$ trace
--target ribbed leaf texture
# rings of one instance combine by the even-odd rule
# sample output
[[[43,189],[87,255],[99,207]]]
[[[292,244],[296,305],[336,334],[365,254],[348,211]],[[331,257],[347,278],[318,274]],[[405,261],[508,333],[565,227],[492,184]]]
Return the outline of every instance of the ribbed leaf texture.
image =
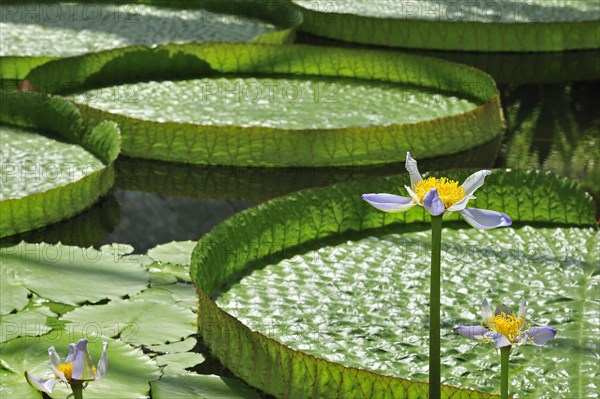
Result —
[[[426,397],[427,384],[378,375],[367,371],[349,368],[295,351],[247,328],[236,319],[223,311],[210,299],[211,293],[223,285],[230,277],[242,272],[255,262],[281,258],[294,253],[297,246],[400,223],[424,223],[429,218],[421,208],[415,207],[405,213],[390,214],[381,212],[367,205],[361,198],[361,194],[373,192],[403,193],[408,177],[405,173],[400,176],[342,184],[322,189],[309,189],[274,200],[239,214],[219,225],[199,241],[192,258],[191,275],[198,288],[199,300],[199,332],[216,356],[231,370],[252,385],[280,397],[296,397],[415,398]],[[594,223],[594,201],[574,182],[551,174],[529,171],[495,171],[477,192],[478,198],[468,206],[507,212],[518,223],[589,225]],[[491,396],[483,393],[445,386],[441,395],[446,398],[482,398]],[[470,175],[465,172],[451,174],[450,177],[460,180]]]
[[[50,62],[32,71],[26,79],[38,90],[66,95],[86,88],[149,80],[179,79],[217,74],[230,76],[251,75],[282,75],[308,77],[347,78],[404,84],[422,91],[433,91],[447,100],[454,96],[474,102],[476,107],[467,111],[417,122],[399,121],[393,124],[334,128],[292,129],[257,126],[226,126],[149,120],[107,112],[84,103],[78,105],[89,124],[93,125],[107,119],[117,122],[123,133],[123,153],[128,156],[199,164],[247,166],[334,166],[383,164],[403,161],[398,157],[409,148],[416,157],[423,158],[456,153],[490,141],[502,133],[504,124],[498,92],[494,82],[489,76],[473,68],[426,57],[407,54],[298,45],[280,46],[253,44],[220,44],[166,45],[152,49],[136,46]]]
[[[8,198],[0,202],[0,237],[5,237],[39,228],[71,217],[90,207],[110,190],[114,183],[114,170],[112,164],[120,152],[120,131],[114,122],[104,122],[92,129],[85,128],[82,116],[75,106],[61,98],[25,92],[2,92],[1,95],[9,101],[4,101],[0,113],[0,122],[35,129],[53,134],[65,142],[79,145],[102,161],[103,166],[74,164],[69,166],[70,159],[59,160],[53,159],[50,163],[52,167],[60,167],[59,173],[68,173],[75,168],[86,169],[80,179],[68,178],[66,184],[64,179],[54,187],[40,192],[33,192],[23,196],[4,195]],[[34,178],[52,181],[55,175],[45,171],[44,165],[26,165],[27,161],[22,159],[14,160],[2,159],[13,178],[25,180],[27,168],[33,168]],[[10,186],[6,183],[5,188]]]

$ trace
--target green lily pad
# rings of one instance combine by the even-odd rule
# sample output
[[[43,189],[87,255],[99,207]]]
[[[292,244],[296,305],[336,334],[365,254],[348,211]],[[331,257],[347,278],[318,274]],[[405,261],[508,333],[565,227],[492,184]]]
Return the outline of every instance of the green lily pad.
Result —
[[[81,336],[73,331],[66,330],[62,331],[54,331],[42,337],[30,337],[12,340],[0,345],[0,360],[3,367],[0,383],[0,392],[8,397],[36,397],[36,391],[29,387],[24,375],[26,371],[40,378],[50,378],[53,374],[48,365],[48,348],[53,345],[63,360],[67,356],[69,343],[77,341]],[[149,393],[148,382],[156,379],[160,375],[158,367],[141,351],[121,342],[105,339],[109,344],[108,350],[109,364],[107,373],[103,379],[90,382],[84,393],[85,398],[97,399],[120,398],[135,398],[146,397]],[[90,341],[88,346],[94,363],[100,359],[102,348],[101,339],[97,337],[85,336]],[[58,384],[50,398],[64,398],[71,392],[64,384]]]
[[[426,381],[428,364],[428,291],[430,234],[428,230],[416,232],[400,228],[398,233],[379,234],[319,248],[255,271],[218,298],[219,307],[235,317],[250,329],[259,331],[289,347],[348,366],[361,368],[388,375]],[[584,315],[591,310],[593,293],[600,280],[592,275],[598,266],[587,251],[588,244],[597,243],[599,236],[594,229],[519,228],[498,229],[487,232],[472,229],[443,229],[442,294],[442,378],[446,384],[497,393],[499,380],[491,377],[500,371],[500,358],[494,348],[451,334],[455,324],[479,325],[481,300],[487,296],[493,303],[507,303],[516,311],[521,294],[530,300],[529,323],[533,325],[555,325],[559,339],[541,350],[529,346],[512,350],[511,359],[515,371],[511,376],[512,392],[524,398],[561,398],[586,397],[594,393],[588,388],[600,375],[594,362],[598,351],[591,350],[597,340],[592,324]],[[583,385],[564,383],[565,373],[573,379],[581,380]],[[536,382],[540,375],[544,376],[543,386]]]
[[[0,366],[0,392],[3,396],[13,398],[20,398],[43,399],[41,392],[31,387],[22,375],[16,374],[7,370]]]
[[[368,51],[312,46],[282,46],[220,43],[191,45],[166,45],[151,49],[137,46],[51,62],[32,71],[27,77],[29,83],[40,90],[73,97],[90,125],[108,119],[117,122],[122,131],[124,154],[132,157],[209,165],[262,166],[308,166],[312,167],[384,164],[402,162],[400,155],[409,147],[416,158],[432,157],[457,153],[490,141],[502,134],[503,124],[497,88],[489,76],[469,67],[428,57],[372,50]],[[91,88],[95,89],[78,96],[72,94]],[[69,90],[61,90],[61,84],[69,82]],[[132,67],[141,63],[144,68]]]
[[[175,241],[173,242],[159,245],[149,250],[147,254],[151,259],[162,264],[168,264],[184,266],[189,266],[191,262],[191,254],[197,242],[193,241]]]
[[[28,296],[30,292],[22,286],[17,284],[11,284],[3,280],[2,289],[0,295],[0,301],[1,306],[0,313],[2,315],[10,313],[14,310],[19,310],[26,306],[29,300]]]
[[[168,272],[162,271],[158,268],[154,268],[152,264],[149,269],[150,275],[151,286],[155,287],[173,284],[179,280],[174,275]]]
[[[290,0],[304,13],[304,22],[299,29],[313,34],[343,41],[395,47],[468,51],[511,51],[515,52],[542,51],[555,51],[600,48],[597,32],[597,25],[600,21],[600,6],[597,2],[554,0],[537,0],[525,2],[512,0],[499,3],[459,1],[454,2],[422,1],[415,3],[400,1],[382,1],[374,2],[369,0],[328,2],[317,2],[309,0]]]
[[[78,328],[78,326],[91,326],[103,332],[110,331],[105,333],[113,337],[119,336],[120,340],[137,346],[159,344],[169,341],[175,341],[192,335],[195,331],[195,314],[187,307],[183,307],[173,304],[173,299],[168,291],[164,291],[164,296],[152,295],[157,289],[150,289],[130,300],[115,300],[105,305],[93,306],[84,306],[62,315],[62,319],[67,322],[65,328]]]
[[[92,206],[97,200],[108,192],[114,183],[114,171],[111,164],[120,152],[120,133],[118,127],[112,122],[101,121],[92,128],[85,127],[81,115],[75,106],[59,98],[52,98],[35,93],[2,91],[3,106],[0,110],[0,135],[3,145],[0,155],[3,160],[1,175],[4,184],[0,190],[0,238],[33,230],[69,218]],[[33,129],[29,132],[15,126]],[[54,137],[44,137],[50,134]]]
[[[30,306],[16,313],[4,315],[0,315],[0,342],[5,342],[19,337],[28,336],[39,336],[47,334],[51,330],[59,326],[57,322],[48,322],[56,318],[56,314],[51,311],[47,306]],[[4,290],[4,282],[2,285]]]
[[[191,351],[195,347],[197,343],[196,338],[186,338],[185,340],[163,344],[147,346],[147,349],[155,352],[159,352],[167,354],[187,352]]]
[[[337,326],[340,331],[363,338],[357,343],[346,341],[343,353],[332,354],[334,360],[343,362],[347,351],[355,351],[358,356],[370,359],[370,354],[361,347],[372,348],[400,329],[406,332],[406,340],[374,348],[380,352],[398,353],[405,346],[408,366],[426,363],[426,353],[413,349],[422,345],[427,329],[422,323],[428,288],[422,277],[427,271],[430,236],[425,224],[430,218],[420,206],[403,213],[389,214],[376,210],[361,199],[361,194],[372,192],[403,193],[403,187],[409,180],[407,174],[383,179],[374,179],[303,191],[271,201],[240,213],[224,222],[202,238],[194,250],[190,272],[199,292],[198,318],[199,333],[215,357],[242,379],[265,392],[282,397],[330,396],[367,398],[378,397],[427,397],[427,383],[404,379],[406,374],[390,376],[346,366],[303,352],[312,349],[303,343],[305,335],[318,335],[321,330],[293,328],[307,320],[301,314],[311,306],[326,310],[341,297],[340,306],[331,308],[350,317]],[[545,286],[558,295],[569,294],[579,313],[589,312],[589,294],[597,282],[589,246],[598,239],[593,229],[541,229],[526,227],[485,232],[469,229],[453,217],[447,218],[446,226],[463,229],[445,231],[446,286],[455,293],[454,302],[445,301],[444,327],[446,332],[455,322],[479,324],[478,308],[484,294],[499,302],[510,303],[521,294],[532,294],[533,324],[579,328],[576,337],[588,351],[595,346],[590,342],[592,330],[586,318],[569,314],[572,324],[554,313],[551,318],[542,307],[552,300],[544,294]],[[469,206],[506,212],[512,217],[515,227],[530,222],[560,227],[569,224],[589,227],[595,223],[593,200],[571,181],[548,173],[520,171],[495,171],[477,192],[477,198]],[[279,297],[275,286],[247,288],[255,293],[256,306],[279,309],[291,300],[303,298],[311,290],[318,292],[318,303],[291,303],[296,319],[286,332],[298,346],[290,348],[248,327],[218,307],[210,296],[256,268],[283,262],[293,263],[295,275],[287,274],[285,298]],[[455,361],[451,376],[458,378],[470,363],[466,356],[478,356],[474,343],[455,337],[456,346],[464,345]],[[486,398],[493,394],[443,385],[442,398]],[[377,293],[397,297],[399,291],[404,293],[398,303],[384,308],[378,305]],[[354,312],[354,307],[341,305],[346,298],[361,301],[363,296],[372,309]],[[490,376],[481,372],[490,366],[488,361],[467,374],[479,383]],[[403,233],[387,246],[380,237],[399,232]],[[587,359],[580,366],[584,374],[595,377]],[[451,179],[464,180],[470,172],[446,174]],[[282,311],[262,320],[266,323],[285,317]],[[490,258],[500,263],[500,267],[491,267],[481,260]],[[563,342],[573,351],[577,343],[567,336]],[[319,264],[319,274],[307,268],[308,261]],[[404,285],[409,295],[392,287],[396,284]],[[522,272],[538,278],[531,281],[521,277]],[[387,316],[389,320],[382,329],[377,323]],[[556,340],[545,349],[550,351],[562,341]],[[574,288],[557,288],[566,280]],[[409,321],[409,325],[394,324],[395,319]],[[349,256],[349,265],[335,263]],[[529,375],[527,382],[533,377],[539,385],[539,375]],[[379,254],[380,246],[392,252]],[[299,290],[301,280],[310,286]],[[468,264],[472,261],[480,267],[476,270]],[[376,322],[361,323],[371,316]],[[328,277],[320,280],[321,269]],[[345,268],[354,271],[356,276],[345,272]],[[382,272],[368,274],[371,268]],[[418,376],[424,370],[411,370]],[[587,381],[583,376],[578,379],[585,385]],[[467,386],[478,386],[470,379]],[[370,241],[369,249],[361,245]],[[493,298],[500,292],[503,298]]]
[[[193,367],[201,363],[205,360],[204,356],[198,353],[190,352],[179,352],[156,356],[155,360],[158,365],[163,367],[163,377],[168,376],[187,374],[190,373],[185,369]]]
[[[179,81],[143,82],[135,84],[135,101],[126,101],[113,94],[126,91],[131,85],[112,86],[104,88],[111,95],[95,98],[96,89],[75,95],[74,101],[97,109],[147,121],[189,123],[207,126],[219,126],[262,127],[294,130],[381,126],[403,123],[415,123],[467,113],[477,108],[477,104],[466,98],[408,85],[354,79],[308,78],[208,78]],[[205,108],[211,112],[198,112]]]
[[[0,70],[0,77],[17,79],[22,78],[33,68],[55,58],[73,56],[137,44],[151,46],[168,43],[193,42],[244,42],[254,40],[281,43],[287,41],[293,33],[293,29],[299,19],[298,12],[281,2],[276,7],[259,1],[236,1],[223,4],[216,2],[202,1],[192,4],[188,2],[146,1],[142,5],[138,2],[115,2],[120,4],[82,4],[63,2],[50,3],[46,2],[22,4],[8,1],[3,7],[3,40],[5,44],[0,51],[3,66]],[[284,12],[276,13],[277,8]]]
[[[159,245],[149,250],[147,254],[148,258],[155,261],[147,267],[151,274],[152,286],[168,291],[172,294],[174,299],[179,302],[184,301],[194,307],[197,300],[189,272],[189,268],[192,252],[196,244],[194,241],[176,241]],[[177,283],[179,281],[184,283]]]
[[[3,183],[0,192],[0,201],[15,198],[20,198],[34,193],[38,193],[79,180],[88,174],[103,167],[103,163],[81,147],[73,144],[63,143],[23,129],[0,124],[0,140],[3,144],[0,152],[0,156],[9,165],[14,167],[14,173],[3,173]],[[8,171],[5,166],[3,172]]]
[[[30,291],[23,287],[17,277],[17,272],[6,267],[5,266],[4,262],[0,262],[0,278],[2,282],[2,288],[0,291],[0,315],[4,315],[16,311],[23,309],[29,302]]]
[[[152,397],[156,399],[178,398],[229,399],[259,399],[258,394],[252,389],[236,380],[220,377],[213,375],[193,375],[166,376],[159,380],[151,382],[152,392]]]
[[[166,285],[158,288],[168,291],[177,305],[189,308],[196,311],[198,299],[196,293],[194,285],[190,283],[186,284],[181,283]]]
[[[19,283],[29,290],[46,299],[70,305],[75,305],[87,302],[96,302],[106,299],[116,299],[126,295],[133,295],[148,287],[149,281],[148,273],[133,259],[124,257],[130,249],[116,246],[103,246],[100,251],[93,248],[83,248],[63,245],[37,244],[29,244],[24,242],[16,245],[0,248],[0,263],[5,270],[18,270],[16,277]]]

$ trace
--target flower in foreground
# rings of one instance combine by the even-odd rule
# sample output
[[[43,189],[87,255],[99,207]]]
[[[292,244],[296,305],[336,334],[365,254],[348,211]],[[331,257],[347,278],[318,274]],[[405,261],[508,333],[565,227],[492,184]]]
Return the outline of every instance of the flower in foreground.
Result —
[[[75,391],[75,388],[81,389],[85,382],[101,379],[105,375],[108,365],[108,357],[106,352],[108,346],[108,342],[103,342],[103,351],[97,367],[93,366],[91,356],[87,348],[88,343],[87,339],[81,339],[75,344],[71,343],[69,346],[69,353],[63,364],[61,363],[60,358],[53,346],[48,349],[50,360],[49,366],[54,373],[54,377],[47,379],[40,379],[25,371],[25,376],[30,385],[41,392],[51,393],[57,383],[64,382],[71,386]]]
[[[445,177],[438,178],[430,177],[426,179],[422,178],[417,166],[417,162],[408,153],[405,166],[410,175],[411,187],[405,186],[410,198],[392,194],[363,194],[362,198],[377,209],[387,212],[400,212],[405,211],[416,205],[423,206],[431,215],[436,216],[452,212],[459,212],[462,216],[471,226],[481,229],[490,229],[512,225],[512,219],[504,213],[474,208],[466,208],[469,200],[474,199],[473,192],[484,184],[484,178],[492,173],[488,170],[481,170],[468,177],[460,187],[458,181],[450,180]]]
[[[553,327],[531,327],[526,324],[526,318],[527,304],[526,300],[522,297],[519,311],[515,316],[505,304],[497,306],[493,313],[486,299],[483,300],[482,307],[482,311],[483,323],[478,326],[465,326],[459,325],[454,328],[453,332],[472,339],[480,339],[487,343],[493,343],[497,349],[516,346],[523,344],[533,344],[538,346],[542,346],[555,337],[557,330]]]

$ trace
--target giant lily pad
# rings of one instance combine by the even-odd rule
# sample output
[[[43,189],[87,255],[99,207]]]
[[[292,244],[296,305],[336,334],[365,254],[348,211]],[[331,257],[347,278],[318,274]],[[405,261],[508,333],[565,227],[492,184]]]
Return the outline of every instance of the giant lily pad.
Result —
[[[308,251],[253,272],[218,298],[217,304],[254,331],[259,331],[289,347],[348,366],[370,370],[382,374],[426,381],[428,364],[428,290],[430,234],[427,227],[422,232],[401,228],[354,239]],[[558,340],[542,350],[530,346],[513,350],[511,358],[514,371],[510,384],[520,398],[562,398],[587,397],[595,391],[589,388],[600,375],[596,366],[597,351],[592,349],[598,340],[592,322],[584,315],[594,308],[592,297],[600,281],[594,274],[598,267],[596,254],[587,251],[598,243],[599,236],[594,229],[527,228],[503,229],[484,233],[474,229],[444,229],[442,296],[442,377],[446,384],[498,393],[500,358],[494,348],[453,335],[450,330],[457,324],[477,325],[481,322],[480,305],[484,297],[516,307],[520,294],[530,299],[529,324],[534,325],[554,325],[558,332]],[[542,386],[537,380],[541,374],[545,377]]]
[[[4,1],[2,15],[3,44],[0,54],[1,61],[0,78],[22,79],[32,68],[56,58],[72,56],[138,44],[152,46],[168,43],[221,41],[232,42],[256,41],[278,43],[288,41],[293,36],[294,28],[301,20],[299,13],[288,4],[247,0],[248,1],[218,2],[211,1],[185,2],[154,1],[132,2],[115,1],[111,4],[93,3],[43,2],[23,4],[19,2]]]
[[[514,84],[570,82],[581,81],[596,81],[600,79],[600,63],[596,62],[600,54],[600,50],[596,49],[592,50],[545,52],[475,52],[428,50],[413,49],[415,50],[404,50],[412,53],[444,59],[469,65],[481,70],[491,75],[498,84],[510,83]],[[299,33],[295,43],[368,49],[370,45],[355,43],[345,42],[304,33]]]
[[[149,382],[159,377],[159,369],[140,349],[135,349],[128,345],[108,338],[89,336],[83,336],[73,330],[58,330],[41,337],[15,339],[0,345],[0,360],[2,365],[0,387],[3,396],[15,398],[20,397],[35,398],[41,398],[41,393],[30,387],[24,376],[25,371],[42,378],[50,378],[53,374],[48,365],[48,348],[53,345],[63,360],[67,356],[69,343],[74,342],[83,337],[89,340],[89,348],[93,361],[97,362],[100,358],[102,347],[102,340],[108,341],[109,368],[104,378],[98,381],[89,382],[84,394],[86,398],[106,399],[111,398],[134,398],[147,397],[149,390]],[[71,392],[64,384],[58,384],[50,398],[65,398]]]
[[[310,33],[334,39],[367,44],[409,48],[468,51],[555,51],[600,48],[597,26],[600,21],[600,5],[596,2],[560,0],[538,0],[525,2],[514,0],[499,2],[472,2],[465,0],[451,2],[435,1],[408,2],[399,0],[373,1],[369,0],[326,2],[317,2],[309,0],[290,0],[304,13],[304,22],[300,29]]]
[[[301,342],[293,349],[249,328],[217,306],[209,297],[251,266],[260,267],[286,260],[297,274],[286,278],[305,280],[321,292],[319,304],[325,307],[338,296],[358,298],[357,295],[373,296],[377,291],[385,295],[396,295],[396,290],[385,292],[390,283],[385,273],[358,278],[351,286],[346,285],[348,274],[328,265],[323,266],[323,275],[330,274],[322,283],[304,266],[309,262],[334,262],[340,257],[352,256],[355,241],[360,259],[353,259],[353,270],[368,274],[368,265],[378,264],[397,277],[404,272],[426,273],[428,236],[422,225],[404,223],[429,221],[421,208],[398,214],[387,214],[374,210],[361,200],[360,195],[366,192],[400,192],[408,177],[403,176],[334,186],[324,189],[306,190],[262,205],[239,214],[220,225],[200,240],[192,257],[191,275],[199,289],[199,332],[215,356],[242,379],[266,392],[283,397],[329,396],[378,397],[426,397],[427,384],[402,379],[410,374],[389,376],[355,368],[306,354]],[[542,292],[543,284],[552,282],[553,274],[573,280],[574,292],[567,293],[581,312],[587,312],[591,302],[582,296],[594,287],[593,267],[587,264],[595,258],[589,247],[597,238],[593,230],[542,230],[523,228],[493,235],[471,230],[445,231],[452,245],[447,251],[455,256],[447,258],[446,269],[472,259],[483,263],[488,251],[493,260],[502,258],[502,269],[485,272],[487,292],[470,292],[471,278],[454,271],[447,279],[460,278],[454,299],[461,303],[461,311],[446,309],[445,327],[456,321],[477,323],[478,297],[485,294],[492,296],[499,284],[513,288],[515,292],[504,291],[501,300],[508,302],[515,295]],[[549,174],[519,171],[498,171],[487,179],[472,206],[509,212],[517,226],[526,222],[587,225],[594,224],[593,200],[572,181]],[[373,318],[396,313],[401,320],[408,320],[410,310],[415,309],[416,329],[407,332],[408,346],[413,345],[412,359],[419,365],[427,355],[413,348],[420,336],[419,327],[426,295],[422,285],[405,277],[407,288],[415,297],[410,306],[399,308],[372,308]],[[342,314],[354,315],[341,328],[367,338],[378,337],[372,342],[365,342],[365,348],[371,348],[391,332],[373,325],[352,324],[361,317],[370,317],[339,307]],[[515,256],[523,258],[527,273],[544,275],[543,283],[532,282],[526,289],[514,263],[504,257],[493,239],[515,251],[522,245],[526,251]],[[573,324],[568,324],[563,317],[546,314],[542,307],[534,321],[544,324],[565,322],[564,329],[578,328],[577,340],[589,343],[593,338],[584,318],[573,319]],[[444,386],[441,395],[446,398],[490,397],[485,393]],[[474,356],[477,349],[468,342],[456,340],[462,354]],[[278,307],[277,301],[286,302],[268,288],[265,294],[272,305]],[[380,242],[385,235],[398,231],[402,233],[380,247],[371,241]],[[286,331],[303,342],[304,330]],[[577,257],[565,251],[565,245],[582,252]],[[362,358],[360,345],[354,344],[344,350],[356,350]],[[381,350],[396,353],[401,349],[382,346]],[[550,245],[548,236],[556,235],[557,246]],[[563,344],[575,347],[574,339],[566,338]],[[553,273],[543,268],[546,261],[552,263]],[[296,292],[299,300],[304,294],[292,288],[285,295]],[[464,360],[458,357],[455,364],[466,368]],[[542,304],[558,299],[544,296]],[[539,248],[542,252],[530,254],[531,248]],[[459,180],[468,174],[450,175]],[[342,362],[340,354],[329,359]],[[370,242],[371,248],[362,247],[363,242]],[[467,246],[464,239],[477,241]],[[347,292],[345,288],[366,290]],[[313,305],[297,303],[300,308]],[[405,251],[402,259],[396,251]],[[414,261],[415,266],[401,266]],[[465,228],[466,223],[452,225]],[[407,244],[394,250],[403,241]],[[478,249],[484,244],[484,254]],[[470,267],[465,273],[474,273]],[[395,254],[385,253],[386,248]],[[460,375],[458,368],[452,372]]]
[[[95,170],[104,166],[98,159],[78,145],[60,142],[23,129],[4,125],[0,125],[0,140],[3,144],[0,155],[2,159],[8,161],[4,168],[2,190],[0,190],[0,201],[22,198],[32,194],[47,191],[57,186],[63,186],[73,181],[80,180],[87,174],[85,169]],[[14,166],[14,170],[9,170],[9,166]]]
[[[3,164],[1,174],[3,183],[0,192],[0,238],[36,229],[78,214],[90,206],[108,192],[114,182],[114,173],[112,165],[120,150],[120,133],[114,122],[101,122],[92,129],[84,128],[80,113],[73,105],[58,98],[49,98],[31,93],[15,92],[1,93],[7,98],[0,113],[0,138],[3,144],[1,154]],[[4,123],[35,129],[35,131],[27,131]],[[42,131],[50,131],[55,137],[44,137]]]
[[[425,57],[397,53],[303,46],[276,46],[252,44],[162,45],[154,49],[132,47],[51,62],[31,72],[26,79],[37,89],[69,95],[88,86],[96,89],[73,97],[91,125],[107,118],[116,121],[123,132],[123,152],[128,156],[191,163],[246,166],[335,166],[395,163],[407,147],[422,158],[456,153],[490,141],[502,133],[503,121],[495,83],[486,75],[472,68]],[[195,77],[191,80],[168,81],[174,77]],[[223,77],[197,78],[218,73]],[[141,79],[161,82],[139,83]],[[142,62],[143,68],[133,67]]]
[[[51,244],[61,243],[67,245],[72,245],[82,247],[88,247],[101,242],[104,242],[107,236],[113,231],[120,221],[121,213],[120,205],[113,195],[109,195],[88,209],[80,214],[60,222],[47,226],[43,228],[15,235],[1,239],[0,242],[7,243],[18,243],[22,241],[29,242],[45,242]]]
[[[29,302],[28,296],[30,293],[19,281],[16,277],[16,271],[3,266],[5,261],[2,261],[0,271],[0,281],[2,281],[2,288],[0,291],[0,315],[9,314],[9,313],[23,309]]]

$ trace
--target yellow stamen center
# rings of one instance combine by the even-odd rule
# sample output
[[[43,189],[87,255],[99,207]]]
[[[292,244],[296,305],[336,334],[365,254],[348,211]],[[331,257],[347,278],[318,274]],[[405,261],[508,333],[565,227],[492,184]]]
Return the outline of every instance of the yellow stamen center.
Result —
[[[415,185],[414,190],[421,204],[423,201],[423,197],[433,188],[437,188],[438,194],[445,207],[447,208],[461,200],[465,197],[465,189],[456,181],[447,179],[446,177],[439,178],[429,177],[429,178],[422,180]]]
[[[64,374],[65,378],[68,382],[72,380],[72,371],[73,367],[72,363],[62,363],[64,364],[60,364],[56,367],[58,371],[62,372]],[[96,375],[96,367],[92,365],[92,368],[94,376]],[[57,374],[56,376],[54,377],[59,378]]]
[[[62,372],[67,380],[70,381],[71,381],[72,377],[72,363],[67,363],[63,364],[59,364],[57,367],[58,371]],[[57,376],[56,376],[57,378],[59,377]]]
[[[508,315],[503,312],[499,315],[493,316],[487,320],[487,323],[492,330],[498,332],[502,334],[512,343],[521,332],[524,326],[524,318],[515,316],[514,314]]]

